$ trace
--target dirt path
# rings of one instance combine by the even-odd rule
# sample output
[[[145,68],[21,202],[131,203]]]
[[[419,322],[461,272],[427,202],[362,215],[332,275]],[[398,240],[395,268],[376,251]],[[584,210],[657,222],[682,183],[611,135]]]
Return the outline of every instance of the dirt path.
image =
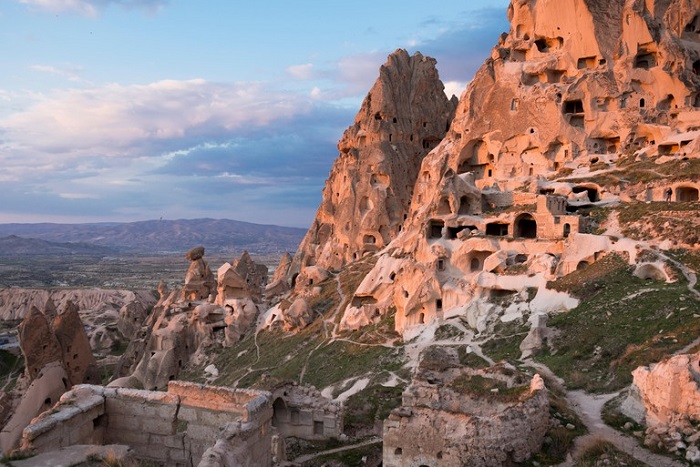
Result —
[[[583,391],[566,391],[566,399],[570,406],[576,413],[589,431],[587,435],[577,438],[573,451],[566,460],[557,467],[571,467],[578,456],[582,447],[586,445],[588,440],[594,438],[602,438],[613,444],[620,450],[640,461],[645,463],[652,467],[686,467],[685,464],[666,457],[652,453],[640,445],[638,439],[621,433],[606,424],[603,420],[601,414],[602,409],[606,402],[619,395],[620,392],[602,395],[590,394]],[[539,363],[528,360],[527,364],[554,381],[563,388],[563,381],[558,377],[547,367]]]
[[[655,454],[640,446],[638,439],[620,433],[604,423],[601,417],[601,410],[606,402],[619,394],[595,395],[586,393],[582,391],[568,391],[567,396],[570,406],[575,410],[589,430],[589,434],[577,439],[573,452],[573,458],[576,458],[582,446],[585,446],[586,440],[593,437],[601,437],[614,444],[617,448],[638,460],[654,467],[684,467],[685,464],[664,456]],[[571,466],[573,463],[571,457],[560,466]]]
[[[362,447],[382,443],[382,440],[378,438],[374,438],[369,440],[356,444],[337,448],[317,453],[310,454],[299,457],[291,461],[292,465],[300,465],[323,455],[332,454]]]

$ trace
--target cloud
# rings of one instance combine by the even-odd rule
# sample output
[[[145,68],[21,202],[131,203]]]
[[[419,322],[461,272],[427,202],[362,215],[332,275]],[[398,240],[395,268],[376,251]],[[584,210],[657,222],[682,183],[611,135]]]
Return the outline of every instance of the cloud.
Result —
[[[58,76],[74,82],[81,82],[82,80],[78,72],[79,70],[75,67],[67,66],[69,67],[56,67],[49,65],[32,65],[30,68],[35,71],[46,73]]]
[[[168,0],[19,0],[20,3],[27,5],[38,10],[58,13],[61,12],[73,12],[92,17],[96,17],[105,8],[111,5],[115,5],[130,9],[134,8],[143,9],[150,11],[156,11],[166,5]]]
[[[167,80],[145,85],[124,86],[113,84],[98,88],[61,90],[41,99],[26,110],[12,115],[0,121],[0,138],[12,142],[16,150],[50,154],[62,154],[65,160],[97,153],[105,157],[124,158],[142,157],[156,149],[166,149],[169,142],[194,139],[203,140],[223,132],[244,132],[309,111],[311,98],[271,89],[260,83],[213,83],[202,80],[177,81]]]
[[[310,63],[305,64],[294,65],[287,68],[286,70],[289,75],[296,79],[301,80],[311,80],[314,76],[314,65]]]
[[[0,205],[5,216],[39,213],[51,218],[58,212],[63,216],[81,216],[85,219],[145,219],[159,216],[182,217],[230,217],[262,223],[268,210],[278,223],[308,225],[320,201],[321,189],[337,153],[336,144],[344,128],[350,124],[356,109],[316,101],[306,92],[287,92],[265,83],[214,83],[203,80],[174,81],[168,80],[144,85],[125,86],[113,84],[100,87],[55,91],[49,95],[34,95],[32,106],[0,119],[0,180],[3,184]]]
[[[447,81],[443,83],[445,87],[445,93],[450,99],[454,95],[459,98],[467,86],[467,82],[459,81]]]

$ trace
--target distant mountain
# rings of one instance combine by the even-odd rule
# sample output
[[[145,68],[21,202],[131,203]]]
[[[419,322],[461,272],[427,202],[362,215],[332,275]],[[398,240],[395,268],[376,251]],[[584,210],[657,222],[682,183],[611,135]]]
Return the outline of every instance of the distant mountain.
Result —
[[[210,253],[240,252],[243,248],[254,254],[273,254],[296,250],[305,233],[305,229],[267,225],[263,225],[224,219],[192,219],[188,220],[156,220],[126,223],[62,224],[45,223],[33,224],[0,224],[0,237],[17,236],[7,242],[14,242],[22,248],[17,237],[23,237],[61,244],[72,243],[82,244],[82,247],[106,247],[109,251],[127,253],[149,252],[154,253],[174,253],[183,252],[195,245],[204,245]]]
[[[31,255],[65,255],[88,256],[102,256],[114,254],[118,251],[112,248],[84,243],[62,243],[54,242],[33,238],[24,238],[13,235],[5,237],[0,237],[0,256]]]

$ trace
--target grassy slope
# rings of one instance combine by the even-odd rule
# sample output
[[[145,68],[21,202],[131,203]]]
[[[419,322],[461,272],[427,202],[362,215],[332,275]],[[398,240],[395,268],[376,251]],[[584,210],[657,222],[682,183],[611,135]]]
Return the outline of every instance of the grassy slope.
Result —
[[[551,350],[539,353],[536,358],[564,378],[570,388],[581,388],[595,392],[613,391],[623,387],[631,382],[631,371],[638,366],[653,363],[682,348],[700,335],[700,303],[692,298],[684,279],[671,284],[641,280],[633,276],[625,260],[617,255],[609,255],[585,270],[576,272],[549,285],[555,288],[568,291],[582,300],[580,305],[570,312],[552,317],[548,326],[558,329],[559,334],[551,343]]]

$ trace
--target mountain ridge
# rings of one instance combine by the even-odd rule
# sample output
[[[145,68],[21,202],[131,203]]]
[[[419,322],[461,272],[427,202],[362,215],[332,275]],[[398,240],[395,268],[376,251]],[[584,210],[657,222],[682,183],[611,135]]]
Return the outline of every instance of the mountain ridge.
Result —
[[[147,252],[152,253],[166,253],[183,252],[197,244],[202,244],[211,252],[225,253],[244,250],[257,254],[276,254],[295,250],[305,233],[305,229],[264,224],[257,224],[235,220],[202,218],[198,219],[152,220],[122,223],[95,223],[75,224],[41,223],[34,224],[22,223],[0,224],[0,237],[14,236],[64,244],[69,243],[80,243],[101,247],[109,247],[116,252],[127,253]]]

